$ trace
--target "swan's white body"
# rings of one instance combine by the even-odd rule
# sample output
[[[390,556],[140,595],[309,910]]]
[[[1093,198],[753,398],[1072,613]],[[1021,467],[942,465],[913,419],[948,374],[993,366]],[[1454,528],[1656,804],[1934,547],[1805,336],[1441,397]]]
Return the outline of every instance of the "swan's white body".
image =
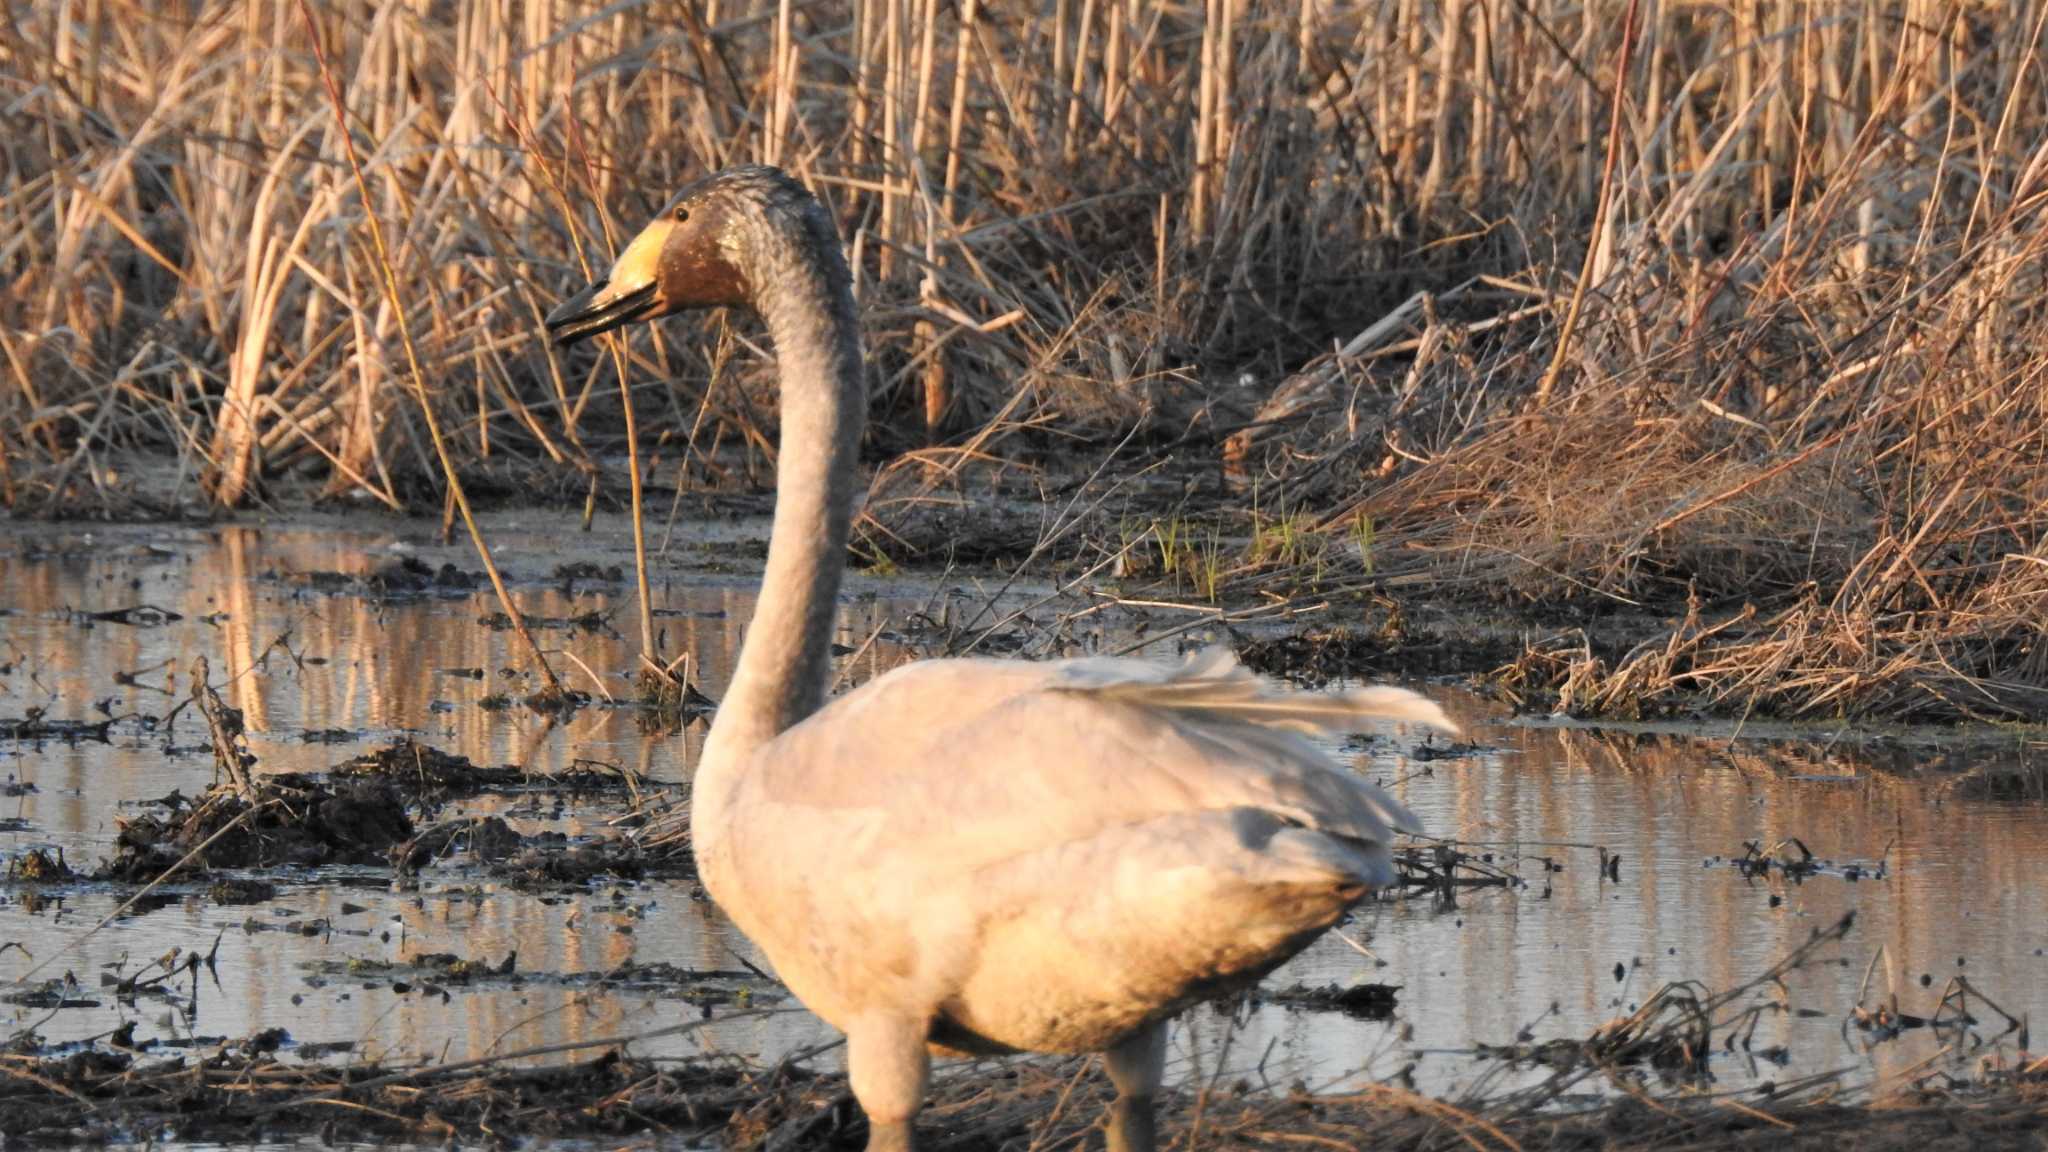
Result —
[[[1132,660],[938,660],[911,664],[825,704],[836,596],[842,573],[865,400],[864,369],[849,278],[831,221],[808,193],[773,169],[734,169],[682,191],[600,280],[548,318],[567,339],[687,307],[746,303],[765,316],[782,362],[781,449],[774,528],[756,614],[693,781],[692,836],[705,885],[808,1008],[847,1032],[851,1083],[871,1121],[870,1149],[907,1149],[926,1083],[929,1047],[971,1052],[1104,1050],[1119,1094],[1109,1125],[1113,1149],[1149,1152],[1166,1019],[1189,1003],[1256,980],[1328,928],[1365,892],[1392,879],[1388,842],[1415,822],[1393,798],[1331,759],[1308,734],[1353,728],[1370,716],[1452,726],[1426,698],[1390,687],[1325,696],[1274,689],[1219,649],[1175,670]]]
[[[1107,658],[1039,664],[991,660],[936,660],[907,665],[852,692],[752,752],[726,795],[699,802],[692,824],[705,885],[810,1009],[844,1029],[877,1010],[929,1019],[933,1042],[968,1052],[1103,1050],[1191,1002],[1260,976],[1336,920],[1369,887],[1392,879],[1387,847],[1394,830],[1416,827],[1400,804],[1330,759],[1294,726],[1345,721],[1378,706],[1412,719],[1441,719],[1433,707],[1398,689],[1344,697],[1274,696],[1219,649],[1178,670]]]

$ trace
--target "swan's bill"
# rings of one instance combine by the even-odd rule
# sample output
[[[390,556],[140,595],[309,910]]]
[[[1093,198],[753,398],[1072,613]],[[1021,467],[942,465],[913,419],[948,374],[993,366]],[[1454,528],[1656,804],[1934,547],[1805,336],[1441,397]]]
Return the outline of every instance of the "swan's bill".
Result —
[[[563,302],[545,318],[545,324],[557,344],[565,346],[597,334],[659,314],[658,302],[662,256],[673,225],[668,219],[657,219],[637,234],[613,264],[607,275]]]

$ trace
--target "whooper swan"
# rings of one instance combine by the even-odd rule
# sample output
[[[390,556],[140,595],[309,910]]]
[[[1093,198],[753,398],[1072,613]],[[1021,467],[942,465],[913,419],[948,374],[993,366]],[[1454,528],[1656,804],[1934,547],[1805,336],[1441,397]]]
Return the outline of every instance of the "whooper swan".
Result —
[[[758,605],[696,773],[690,820],[703,884],[808,1008],[846,1033],[850,1083],[870,1122],[869,1150],[907,1150],[926,1089],[930,1052],[1104,1052],[1117,1093],[1107,1131],[1115,1152],[1151,1152],[1167,1020],[1189,1004],[1250,984],[1307,945],[1372,888],[1391,881],[1390,837],[1417,825],[1400,803],[1330,759],[1308,736],[1379,716],[1455,730],[1438,706],[1407,690],[1379,686],[1329,696],[1277,690],[1216,649],[1175,670],[1117,658],[1042,663],[954,658],[908,664],[826,704],[834,617],[853,505],[866,398],[863,355],[849,273],[831,218],[802,186],[772,167],[738,167],[689,184],[626,248],[604,278],[563,303],[546,320],[560,343],[694,307],[751,307],[766,320],[782,373],[777,505]]]

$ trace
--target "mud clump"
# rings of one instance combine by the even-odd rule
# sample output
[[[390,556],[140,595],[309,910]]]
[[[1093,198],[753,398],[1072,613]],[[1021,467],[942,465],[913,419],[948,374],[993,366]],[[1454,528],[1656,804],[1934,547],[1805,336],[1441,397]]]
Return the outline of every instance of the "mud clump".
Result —
[[[467,592],[479,587],[482,582],[481,574],[461,570],[451,563],[444,563],[437,569],[416,558],[407,557],[381,567],[363,579],[363,584],[372,591],[384,595],[416,595],[438,592]]]
[[[414,795],[482,791],[520,786],[529,782],[528,774],[512,766],[485,768],[460,755],[451,754],[410,739],[402,739],[386,747],[335,766],[331,774],[338,778],[380,781]]]
[[[495,875],[522,888],[581,887],[599,879],[638,880],[648,875],[648,862],[636,845],[623,841],[608,840],[573,847],[563,851],[549,851],[533,845],[493,869]]]
[[[451,953],[426,953],[417,955],[405,962],[410,967],[430,973],[449,983],[467,983],[480,977],[512,978],[517,973],[517,951],[507,954],[503,960],[495,964],[463,958]]]
[[[637,880],[645,878],[656,864],[631,840],[607,839],[575,845],[559,832],[523,837],[498,816],[454,818],[431,826],[392,850],[391,860],[401,873],[413,874],[429,866],[466,855],[471,863],[483,865],[491,876],[522,888],[584,887],[596,880]]]
[[[265,903],[275,898],[280,890],[276,885],[262,880],[240,877],[224,877],[215,881],[208,887],[207,896],[212,903],[222,906],[244,906]]]
[[[383,781],[411,799],[425,803],[449,796],[494,792],[513,792],[539,788],[575,795],[620,792],[642,792],[655,786],[646,776],[621,766],[594,760],[578,759],[568,770],[553,774],[532,773],[512,765],[488,767],[408,738],[336,766],[330,773],[336,778]]]
[[[1972,770],[1953,781],[1951,786],[1956,795],[1966,799],[2011,802],[2037,803],[2048,799],[2048,764],[2027,763],[2015,766],[1998,765]]]
[[[481,862],[499,861],[519,852],[524,839],[499,816],[459,818],[440,822],[421,831],[393,849],[390,854],[394,864],[402,873],[414,873],[427,866],[464,852]]]
[[[391,864],[402,875],[413,875],[432,866],[448,864],[478,867],[490,877],[524,889],[583,888],[599,880],[636,881],[654,876],[694,878],[694,862],[686,849],[654,854],[633,838],[611,836],[580,842],[554,830],[523,836],[498,815],[464,815],[434,823],[389,851]]]
[[[390,847],[413,836],[413,824],[396,789],[378,780],[349,782],[333,787],[298,777],[259,784],[253,801],[219,788],[194,801],[176,793],[158,802],[164,810],[130,819],[120,826],[115,857],[96,874],[96,879],[133,883],[152,881],[180,867],[200,872],[221,868],[381,863]]]
[[[577,584],[617,585],[623,582],[625,575],[623,568],[618,565],[603,566],[593,562],[575,561],[558,565],[552,572],[553,579],[561,586],[565,596],[574,596]]]

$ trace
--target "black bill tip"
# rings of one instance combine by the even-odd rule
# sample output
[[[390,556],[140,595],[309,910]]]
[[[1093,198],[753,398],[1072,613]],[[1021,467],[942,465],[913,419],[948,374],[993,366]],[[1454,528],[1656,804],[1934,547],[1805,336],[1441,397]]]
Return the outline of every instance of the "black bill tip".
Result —
[[[599,280],[565,300],[545,317],[544,324],[556,345],[565,347],[582,340],[617,328],[649,315],[656,302],[656,287],[652,284],[600,301],[600,297],[608,287],[608,281]]]

